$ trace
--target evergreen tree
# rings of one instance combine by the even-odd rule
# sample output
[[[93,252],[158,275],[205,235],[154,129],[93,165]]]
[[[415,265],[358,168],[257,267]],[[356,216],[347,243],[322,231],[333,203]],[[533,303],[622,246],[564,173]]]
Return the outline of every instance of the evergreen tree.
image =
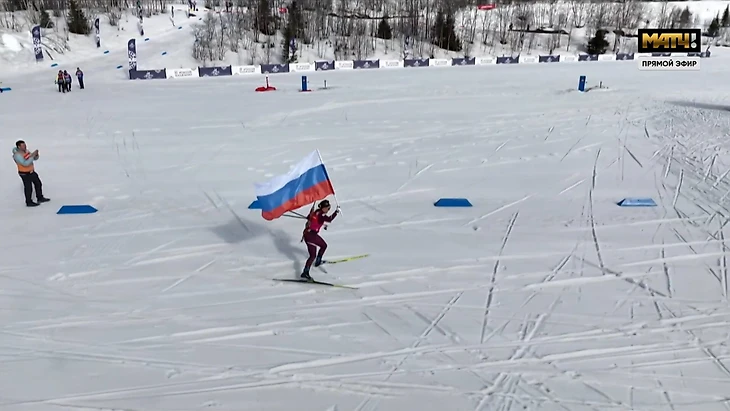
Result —
[[[265,35],[270,35],[274,34],[273,19],[271,14],[270,5],[268,0],[259,0],[258,5],[257,11],[255,17],[254,25],[256,30]]]
[[[593,38],[588,42],[587,47],[587,54],[592,55],[604,54],[609,46],[609,42],[605,39],[606,31],[604,30],[598,30]]]
[[[451,51],[461,51],[462,47],[459,39],[455,32],[455,19],[453,14],[444,12],[443,10],[438,10],[433,29],[433,43],[440,48]]]
[[[456,25],[455,19],[454,15],[450,13],[447,17],[446,22],[446,27],[447,41],[445,49],[452,51],[462,51],[462,46],[460,40],[455,31]]]
[[[445,17],[443,12],[440,8],[437,12],[436,17],[434,22],[433,31],[432,41],[435,45],[439,43],[441,34],[445,26]]]
[[[709,36],[712,37],[717,37],[719,33],[720,29],[720,21],[719,16],[716,16],[711,22],[709,26],[707,31]]]
[[[392,39],[392,31],[388,21],[389,16],[386,13],[381,20],[378,26],[376,37],[378,38],[387,40]]]
[[[54,24],[50,17],[49,13],[44,9],[41,9],[40,14],[40,26],[43,28],[47,28],[49,29],[54,27]]]
[[[722,27],[726,27],[730,26],[730,5],[728,5],[724,11],[723,14],[721,22]]]
[[[305,43],[308,41],[305,38],[304,22],[304,18],[302,12],[301,6],[296,1],[292,1],[292,2],[288,8],[288,25],[291,27],[293,36],[299,41],[300,40]]]
[[[7,11],[11,12],[23,10],[26,10],[27,6],[27,3],[23,0],[8,0],[5,5]]]
[[[296,53],[291,51],[291,42],[295,38],[292,31],[291,23],[288,23],[284,30],[283,34],[282,47],[282,63],[295,63],[297,59]]]
[[[87,35],[91,32],[91,28],[88,20],[83,11],[78,5],[76,0],[69,0],[68,30],[71,33],[83,35]]]
[[[691,23],[692,14],[688,7],[686,7],[681,13],[679,19],[680,27],[684,28],[685,27],[689,26]]]
[[[301,42],[307,43],[304,37],[304,21],[300,6],[298,5],[296,1],[293,1],[288,8],[288,21],[283,33],[282,48],[282,57],[284,62],[291,63],[296,62],[296,54],[290,49],[292,38],[297,45]]]

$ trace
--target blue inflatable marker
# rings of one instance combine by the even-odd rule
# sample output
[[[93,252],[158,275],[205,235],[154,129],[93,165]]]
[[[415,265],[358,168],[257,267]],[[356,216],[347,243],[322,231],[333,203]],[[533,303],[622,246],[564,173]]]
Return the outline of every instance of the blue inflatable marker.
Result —
[[[179,25],[178,30],[181,30],[182,28],[182,26],[180,26]]]
[[[579,77],[578,90],[581,92],[585,92],[586,78],[587,77],[583,75]]]
[[[167,55],[167,52],[166,51],[162,52],[161,55],[164,55],[162,56]]]
[[[653,207],[658,206],[652,198],[625,198],[617,203],[618,206],[623,207]]]
[[[262,209],[258,200],[254,200],[248,207],[248,209]]]
[[[54,63],[49,67],[57,67],[58,65],[58,63]]]
[[[125,66],[122,65],[119,65],[115,68],[117,69],[121,69]]]
[[[434,203],[434,206],[439,207],[472,207],[472,205],[468,199],[464,198],[442,198]]]
[[[105,54],[109,54],[109,50],[106,50],[102,53]]]
[[[150,38],[145,38],[144,41],[146,42],[150,40]]]
[[[58,210],[57,214],[90,214],[95,213],[99,210],[89,205],[64,205]]]
[[[308,83],[307,76],[302,76],[301,81],[301,90],[302,92],[306,92],[310,91],[308,88]]]

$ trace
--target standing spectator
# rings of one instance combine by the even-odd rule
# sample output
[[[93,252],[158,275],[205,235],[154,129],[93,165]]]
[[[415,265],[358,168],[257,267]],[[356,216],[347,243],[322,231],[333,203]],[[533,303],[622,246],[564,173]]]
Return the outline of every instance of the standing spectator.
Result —
[[[50,199],[43,196],[42,191],[42,183],[38,175],[34,169],[34,161],[39,160],[39,154],[38,149],[32,152],[28,152],[26,144],[23,140],[17,140],[16,146],[13,150],[13,157],[18,169],[19,175],[23,183],[24,187],[25,200],[28,207],[33,207],[37,206],[41,203],[50,201]],[[33,187],[35,187],[37,203],[32,200]]]
[[[66,90],[69,92],[71,91],[72,78],[70,74],[65,70],[64,69],[63,74],[65,81]]]
[[[66,93],[65,78],[62,70],[59,70],[58,75],[57,73],[56,83],[58,86],[58,91],[61,92]]]
[[[80,89],[84,89],[84,82],[83,77],[84,75],[82,71],[77,66],[76,74]]]

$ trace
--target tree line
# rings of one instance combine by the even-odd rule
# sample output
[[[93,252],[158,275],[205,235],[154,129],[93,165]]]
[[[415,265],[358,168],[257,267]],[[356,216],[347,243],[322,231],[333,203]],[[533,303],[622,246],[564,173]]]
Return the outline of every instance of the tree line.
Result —
[[[489,0],[200,0],[198,6],[222,12],[205,14],[203,21],[193,27],[193,56],[204,65],[223,61],[229,52],[238,53],[238,64],[261,64],[296,61],[306,53],[322,59],[365,59],[380,51],[400,50],[401,58],[434,58],[439,48],[463,56],[528,53],[539,49],[551,53],[576,47],[595,53],[634,51],[636,41],[629,41],[637,29],[644,27],[673,28],[700,27],[709,35],[718,36],[728,27],[729,9],[709,22],[702,21],[687,7],[676,7],[663,0],[657,5],[643,0],[618,0],[611,2],[575,0],[495,0],[496,8],[478,12],[477,7]],[[0,26],[19,31],[26,30],[13,16],[24,12],[27,21],[49,29],[59,25],[56,29],[67,33],[88,34],[91,26],[87,16],[98,15],[115,27],[123,17],[136,16],[138,1],[145,17],[171,12],[169,0],[0,0],[0,7],[7,12],[0,19]],[[574,29],[584,29],[590,40],[585,44],[576,44]],[[609,32],[616,34],[611,45],[605,38]]]

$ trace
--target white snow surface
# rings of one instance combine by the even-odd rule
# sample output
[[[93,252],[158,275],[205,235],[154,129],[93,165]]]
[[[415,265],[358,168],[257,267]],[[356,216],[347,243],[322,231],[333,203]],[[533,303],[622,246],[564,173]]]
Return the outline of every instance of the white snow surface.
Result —
[[[0,39],[0,44],[5,48],[13,52],[19,52],[23,50],[23,47],[17,39],[13,36],[9,34],[4,33]]]
[[[730,56],[722,48],[703,61],[700,72],[641,72],[634,61],[309,73],[313,89],[326,80],[331,89],[299,94],[297,74],[271,76],[276,92],[257,94],[262,77],[200,78],[176,81],[120,81],[117,77],[87,76],[87,89],[57,95],[43,73],[11,84],[13,91],[0,95],[0,117],[6,149],[0,197],[3,228],[0,246],[0,407],[3,411],[134,410],[400,411],[405,410],[726,410],[730,390],[726,238],[730,116],[727,109]],[[253,184],[281,174],[314,149],[320,149],[344,212],[322,234],[328,243],[327,258],[370,253],[366,258],[311,271],[316,279],[359,287],[355,290],[271,281],[295,277],[306,259],[301,220],[284,218],[269,222],[247,207],[254,198]],[[24,208],[21,183],[10,158],[14,140],[23,139],[41,154],[36,167],[51,202],[32,209]],[[62,204],[91,204],[100,210],[94,215],[56,215]],[[445,209],[432,206],[439,197],[468,197],[474,208]],[[653,197],[658,208],[619,208],[615,203],[625,197]],[[609,87],[600,93],[575,91],[579,74]]]

